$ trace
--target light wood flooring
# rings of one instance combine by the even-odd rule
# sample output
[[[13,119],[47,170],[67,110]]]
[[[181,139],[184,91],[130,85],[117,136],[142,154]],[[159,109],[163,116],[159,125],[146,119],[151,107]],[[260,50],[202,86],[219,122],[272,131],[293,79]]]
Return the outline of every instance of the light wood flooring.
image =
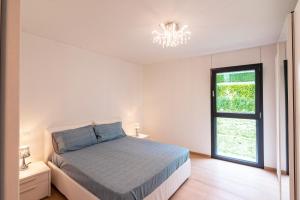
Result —
[[[276,176],[274,173],[260,169],[236,164],[204,157],[193,154],[191,155],[192,165],[192,175],[179,189],[170,200],[279,200],[279,187]],[[45,200],[65,200],[66,198],[59,193],[55,188],[53,188],[51,197]]]

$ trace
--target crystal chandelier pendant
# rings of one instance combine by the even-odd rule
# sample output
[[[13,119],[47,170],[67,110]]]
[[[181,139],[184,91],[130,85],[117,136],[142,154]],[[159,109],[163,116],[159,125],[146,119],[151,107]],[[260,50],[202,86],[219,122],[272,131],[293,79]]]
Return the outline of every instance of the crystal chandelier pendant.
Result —
[[[161,45],[163,48],[172,47],[177,47],[178,45],[187,44],[187,41],[190,40],[191,36],[191,32],[187,30],[188,26],[187,25],[183,25],[180,29],[178,24],[174,22],[167,22],[169,23],[161,24],[160,25],[160,31],[155,30],[152,32],[153,36],[153,43]]]

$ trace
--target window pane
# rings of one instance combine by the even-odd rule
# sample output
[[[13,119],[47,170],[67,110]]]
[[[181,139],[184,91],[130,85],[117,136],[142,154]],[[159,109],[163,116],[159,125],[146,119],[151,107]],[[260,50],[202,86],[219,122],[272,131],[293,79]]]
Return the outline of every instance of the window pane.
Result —
[[[249,70],[247,71],[240,71],[220,73],[216,73],[216,100],[217,112],[243,113],[255,113],[255,70]]]
[[[256,120],[248,119],[221,118],[217,118],[217,155],[239,159],[243,160],[257,162],[256,153]]]

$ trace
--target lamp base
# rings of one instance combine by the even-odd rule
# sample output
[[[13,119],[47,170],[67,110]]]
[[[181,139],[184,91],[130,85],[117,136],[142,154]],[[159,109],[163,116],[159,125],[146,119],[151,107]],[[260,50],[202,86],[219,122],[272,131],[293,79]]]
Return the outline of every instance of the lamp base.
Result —
[[[24,170],[28,169],[30,163],[26,164],[25,158],[23,156],[22,161],[22,166],[21,164],[20,169],[21,171]]]
[[[136,138],[137,137],[139,137],[139,132],[137,128],[135,131]]]
[[[22,165],[20,168],[21,171],[28,169],[29,166],[27,165]]]

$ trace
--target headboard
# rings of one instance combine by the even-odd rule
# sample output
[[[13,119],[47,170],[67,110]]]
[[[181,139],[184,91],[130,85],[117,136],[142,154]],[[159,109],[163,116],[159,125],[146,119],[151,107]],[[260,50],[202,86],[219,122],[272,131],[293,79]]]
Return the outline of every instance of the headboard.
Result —
[[[54,132],[77,128],[93,124],[100,124],[111,123],[115,122],[122,121],[121,119],[114,119],[112,120],[103,120],[95,121],[97,120],[92,121],[84,122],[73,124],[63,125],[46,129],[44,133],[44,161],[47,162],[52,159],[51,158],[52,154],[54,151],[52,143],[52,133]]]

